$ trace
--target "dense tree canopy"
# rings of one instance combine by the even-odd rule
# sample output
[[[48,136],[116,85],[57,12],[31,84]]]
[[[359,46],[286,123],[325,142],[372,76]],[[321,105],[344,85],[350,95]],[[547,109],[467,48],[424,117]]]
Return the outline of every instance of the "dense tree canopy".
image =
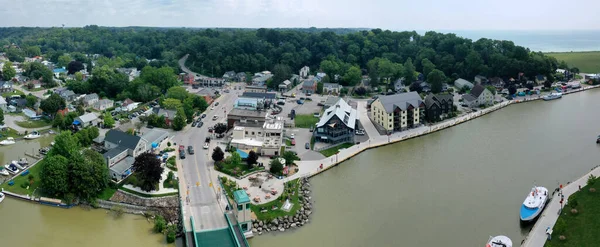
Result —
[[[157,159],[155,154],[150,153],[143,153],[136,157],[134,162],[133,167],[136,173],[135,175],[139,181],[141,185],[141,189],[147,191],[158,189],[157,187],[164,169],[161,167],[161,163],[159,159]]]
[[[66,107],[66,103],[64,99],[57,94],[52,94],[46,99],[41,101],[40,104],[40,108],[45,112],[51,115],[52,116],[54,116],[58,110],[64,109]]]

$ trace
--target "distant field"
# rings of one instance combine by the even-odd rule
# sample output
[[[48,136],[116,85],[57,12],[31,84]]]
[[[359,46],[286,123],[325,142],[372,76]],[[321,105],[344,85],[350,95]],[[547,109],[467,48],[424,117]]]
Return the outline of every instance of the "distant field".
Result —
[[[596,73],[600,72],[600,51],[596,51],[592,52],[573,52],[551,53],[546,54],[557,58],[559,61],[563,60],[571,67],[578,67],[580,70],[580,72],[587,73]]]

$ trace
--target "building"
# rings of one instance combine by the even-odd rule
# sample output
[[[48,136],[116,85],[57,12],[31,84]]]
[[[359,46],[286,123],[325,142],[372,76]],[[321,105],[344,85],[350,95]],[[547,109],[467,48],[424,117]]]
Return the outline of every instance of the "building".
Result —
[[[475,85],[471,90],[469,94],[465,94],[461,97],[463,97],[463,103],[467,105],[469,107],[477,107],[481,105],[493,105],[494,95],[486,88],[480,85]]]
[[[435,122],[444,119],[447,115],[453,111],[453,102],[454,102],[452,94],[439,94],[435,95],[431,93],[425,97],[425,108],[426,106],[425,114],[425,118],[430,122]]]
[[[244,123],[249,122],[259,124],[263,124],[266,120],[267,115],[268,117],[268,112],[264,111],[260,111],[241,109],[237,109],[233,108],[227,115],[227,125],[229,130],[234,127],[236,122]]]
[[[320,80],[324,78],[327,74],[323,72],[318,72],[316,76],[317,79]]]
[[[121,111],[131,111],[137,108],[139,104],[138,102],[134,102],[134,101],[128,98],[124,100],[121,105]]]
[[[469,89],[473,88],[474,85],[470,82],[464,79],[460,78],[456,80],[455,79],[454,86],[459,90],[465,87],[465,86],[469,88]]]
[[[389,133],[395,131],[401,131],[410,128],[418,127],[422,122],[424,115],[425,105],[420,95],[416,92],[408,92],[393,95],[379,96],[371,105],[371,116],[372,120]]]
[[[292,88],[292,82],[290,80],[286,80],[280,84],[279,85],[278,87],[280,92],[285,92]]]
[[[120,181],[130,175],[132,171],[131,169],[136,157],[140,154],[147,151],[148,143],[140,137],[128,134],[119,130],[111,129],[106,134],[104,141],[104,148],[108,151],[103,154],[109,169],[109,174],[112,179],[116,181]]]
[[[253,110],[257,110],[259,106],[258,99],[254,98],[251,98],[241,97],[237,99],[236,100],[234,104],[234,109]]]
[[[91,126],[95,126],[100,122],[96,114],[94,113],[87,113],[78,117],[74,120],[73,124],[77,126],[81,126],[83,128]]]
[[[68,102],[73,100],[79,95],[75,94],[72,90],[63,90],[58,94],[64,99]]]
[[[13,90],[13,83],[9,81],[0,81],[0,92],[3,93],[8,92],[12,92]]]
[[[488,83],[488,79],[484,76],[480,75],[476,75],[474,78],[475,83],[478,84],[486,84]]]
[[[236,122],[232,135],[232,139],[230,145],[243,152],[248,153],[252,150],[261,155],[266,156],[275,156],[280,155],[281,149],[283,142],[283,122],[279,119],[265,119],[264,123],[256,122]]]
[[[354,139],[356,126],[357,111],[340,98],[336,104],[330,107],[324,112],[316,126],[315,130],[313,133],[316,141],[324,142],[334,144],[347,142],[354,143]]]
[[[0,109],[1,109],[5,112],[9,111],[8,110],[8,104],[4,97],[0,96]]]
[[[246,73],[244,72],[238,72],[235,77],[235,80],[239,82],[246,82]]]
[[[431,92],[431,87],[429,83],[425,82],[420,82],[420,84],[419,84],[421,88],[422,92],[428,93]]]
[[[244,190],[238,190],[233,192],[234,202],[233,209],[233,213],[236,217],[238,223],[241,229],[242,233],[248,232],[252,232],[252,219],[251,217],[252,213],[250,204],[250,200],[248,196]]]
[[[160,118],[160,116],[164,116],[165,120],[165,123],[169,126],[170,126],[176,115],[176,111],[174,110],[168,110],[157,106],[152,109],[152,113],[158,115]]]
[[[60,74],[63,73],[61,74],[66,74],[67,72],[67,70],[63,67],[61,68],[57,68],[53,70],[53,73],[55,78],[59,78]]]
[[[98,102],[99,98],[97,94],[96,93],[92,93],[92,94],[85,95],[81,100],[85,107],[89,107],[93,105],[97,102]]]
[[[265,85],[267,80],[273,77],[271,76],[273,75],[269,74],[258,73],[254,75],[252,79],[252,84],[255,85],[259,86],[263,86]]]
[[[250,85],[245,87],[245,92],[256,93],[267,93],[267,87],[265,86],[260,86]]]
[[[259,103],[262,104],[266,104],[265,107],[265,108],[271,105],[276,99],[277,98],[275,93],[268,93],[250,92],[244,92],[241,97],[252,98],[259,99]]]
[[[203,78],[199,81],[200,85],[204,86],[213,87],[219,87],[224,85],[225,83],[225,79],[221,78],[213,78],[205,77],[207,78]]]
[[[109,99],[102,99],[93,104],[93,108],[96,110],[102,111],[112,107],[114,106],[114,101]]]
[[[222,77],[225,81],[231,81],[235,80],[236,75],[235,71],[228,71],[224,73]]]
[[[328,96],[323,104],[323,110],[327,109],[335,105],[340,99],[340,97],[336,96]]]
[[[305,66],[301,68],[299,72],[299,76],[302,78],[307,78],[310,73],[310,68],[307,66]]]
[[[323,86],[323,94],[332,94],[339,95],[343,87],[340,84],[336,83],[324,83]]]
[[[137,68],[117,68],[116,70],[120,73],[122,73],[128,76],[128,80],[131,81],[132,81],[136,78],[140,76],[140,71],[137,70]]]
[[[317,87],[317,82],[315,79],[311,78],[303,81],[302,86],[302,92],[306,94],[309,93],[316,93]]]
[[[30,82],[31,86],[31,88],[36,89],[38,89],[42,87],[42,83],[38,80],[33,80],[35,81]]]

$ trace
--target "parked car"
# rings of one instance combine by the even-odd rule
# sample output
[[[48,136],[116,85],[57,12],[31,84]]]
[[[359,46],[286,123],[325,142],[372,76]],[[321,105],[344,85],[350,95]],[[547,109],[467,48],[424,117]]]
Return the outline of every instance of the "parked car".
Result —
[[[212,133],[214,129],[212,128],[214,127],[209,127],[208,132],[211,133]]]
[[[185,151],[179,151],[180,160],[181,159],[185,159]]]
[[[201,117],[201,118],[205,118],[206,116],[206,114],[202,114]]]
[[[304,103],[302,100],[297,100],[297,104],[301,104],[300,105]]]
[[[294,146],[296,145],[296,143],[295,139],[292,139],[291,141],[291,145]]]
[[[308,143],[305,143],[305,149],[310,149],[310,143],[306,142]]]
[[[293,133],[291,133],[290,138],[293,139],[295,138],[295,134]]]
[[[219,102],[215,102],[215,106],[218,106],[219,104]]]
[[[225,93],[229,93],[231,91],[227,90],[224,90]]]
[[[197,122],[193,122],[191,126],[194,127],[198,126],[197,125]]]
[[[194,150],[192,146],[188,146],[188,152],[191,156],[192,155],[194,154]]]
[[[181,151],[185,151],[185,147],[183,145],[179,145],[179,149],[177,150]]]
[[[216,115],[214,116],[213,116],[212,120],[214,121],[218,119],[218,116]]]
[[[210,143],[206,142],[203,147],[203,149],[208,149],[209,148],[209,144]]]
[[[201,128],[203,126],[203,122],[201,121],[199,121],[197,125],[197,128]]]

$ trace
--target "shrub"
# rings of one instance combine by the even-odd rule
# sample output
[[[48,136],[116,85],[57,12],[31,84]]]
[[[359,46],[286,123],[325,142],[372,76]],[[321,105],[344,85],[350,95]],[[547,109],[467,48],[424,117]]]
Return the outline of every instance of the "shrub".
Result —
[[[570,200],[569,203],[570,207],[574,209],[575,208],[578,206],[578,202],[576,198],[574,198]]]
[[[571,214],[576,215],[578,212],[578,210],[574,208],[570,210]]]
[[[175,231],[173,230],[169,230],[166,237],[167,243],[173,243],[175,241],[176,235]]]
[[[174,176],[174,174],[171,170],[168,174],[167,179],[167,181],[173,180]]]
[[[66,204],[71,204],[73,203],[75,199],[75,195],[72,193],[67,193],[64,197],[64,202],[65,200]]]
[[[159,215],[158,214],[154,220],[154,222],[155,224],[153,229],[155,233],[161,233],[165,230],[166,226],[166,222],[164,218],[161,216]]]
[[[21,185],[21,187],[25,189],[26,188],[30,185],[29,181],[24,181]]]
[[[597,190],[595,188],[591,188],[590,187],[589,192],[593,193]]]
[[[171,142],[167,142],[167,146],[170,147],[172,145]]]
[[[34,180],[35,176],[33,174],[29,174],[28,179],[30,180]]]
[[[587,185],[592,185],[596,182],[597,178],[597,176],[596,178],[593,174],[589,174],[591,175],[589,176],[587,181]]]

